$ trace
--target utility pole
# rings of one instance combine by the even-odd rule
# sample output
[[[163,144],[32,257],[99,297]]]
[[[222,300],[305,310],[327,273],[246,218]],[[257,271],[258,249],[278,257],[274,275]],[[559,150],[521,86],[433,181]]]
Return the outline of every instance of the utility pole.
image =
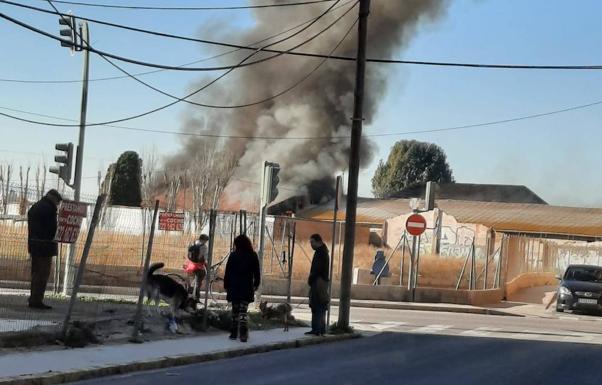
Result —
[[[358,35],[358,45],[356,67],[356,81],[354,97],[354,109],[352,121],[348,187],[346,209],[345,235],[343,253],[339,311],[338,326],[342,328],[349,328],[351,285],[352,281],[356,220],[358,184],[360,161],[360,151],[363,120],[363,111],[364,89],[366,54],[367,32],[368,18],[370,7],[370,0],[360,0]]]
[[[340,175],[336,177],[335,192],[335,198],[333,212],[333,221],[332,240],[330,253],[329,274],[329,283],[328,287],[329,297],[330,300],[328,304],[327,313],[327,318],[326,325],[328,329],[330,322],[331,311],[332,295],[332,287],[334,264],[334,258],[336,242],[337,234],[336,228],[337,226],[337,217],[340,203],[339,198],[340,193],[341,189],[341,177]]]
[[[278,190],[277,188],[279,181],[278,174],[280,170],[280,164],[271,162],[264,161],[262,165],[261,191],[260,204],[260,212],[259,245],[258,252],[260,272],[263,276],[263,261],[265,245],[265,233],[267,210],[268,204],[274,200],[278,194]],[[260,304],[262,294],[263,278],[256,292],[256,303]]]
[[[81,22],[79,34],[79,40],[76,35],[73,42],[76,50],[83,50],[83,76],[81,100],[79,137],[76,155],[75,173],[73,186],[74,190],[74,201],[79,202],[81,194],[81,184],[82,176],[86,121],[88,94],[89,72],[89,50],[87,49],[89,45],[89,31],[87,22]],[[72,264],[74,260],[75,246],[70,246],[68,255],[65,264],[65,270],[63,288],[63,295],[69,295],[72,287],[74,275],[74,270]],[[75,19],[71,28],[76,29]],[[78,40],[80,45],[78,49]]]

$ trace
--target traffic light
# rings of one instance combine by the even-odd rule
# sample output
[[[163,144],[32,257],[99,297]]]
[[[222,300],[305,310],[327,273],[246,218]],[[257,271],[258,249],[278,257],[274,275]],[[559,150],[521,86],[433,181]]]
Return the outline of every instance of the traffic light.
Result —
[[[278,176],[280,169],[280,165],[276,163],[270,163],[268,166],[268,189],[267,204],[275,200],[279,192],[277,187],[280,180]]]
[[[77,43],[78,39],[76,31],[76,20],[74,16],[60,16],[59,20],[59,24],[64,27],[60,27],[61,42],[61,46],[70,48],[70,49],[73,54],[76,50],[80,50]]]
[[[50,172],[58,175],[66,184],[70,186],[70,182],[71,178],[73,161],[74,157],[73,151],[74,147],[73,143],[67,143],[63,144],[56,144],[55,147],[56,150],[63,152],[63,154],[59,154],[54,157],[55,162],[59,163],[59,166],[50,167],[49,170]]]

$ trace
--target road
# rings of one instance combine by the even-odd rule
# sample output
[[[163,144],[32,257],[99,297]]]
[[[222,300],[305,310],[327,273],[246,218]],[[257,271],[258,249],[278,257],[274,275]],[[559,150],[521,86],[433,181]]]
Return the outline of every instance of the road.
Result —
[[[577,316],[561,319],[545,319],[534,317],[513,317],[418,311],[397,311],[353,308],[352,313],[355,327],[365,332],[366,337],[351,341],[242,357],[234,359],[80,382],[77,385],[127,385],[148,384],[177,385],[197,383],[214,385],[307,384],[349,385],[356,384],[530,384],[600,384],[599,358],[602,354],[602,318]],[[306,309],[295,309],[300,319],[307,315]]]

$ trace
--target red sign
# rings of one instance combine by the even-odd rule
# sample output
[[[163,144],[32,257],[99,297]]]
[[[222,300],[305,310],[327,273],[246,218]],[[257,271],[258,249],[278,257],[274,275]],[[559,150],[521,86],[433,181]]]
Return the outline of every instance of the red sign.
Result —
[[[414,214],[407,218],[406,224],[406,228],[409,233],[414,236],[419,236],[425,232],[427,226],[426,220],[422,215]]]
[[[161,212],[159,215],[159,230],[172,231],[184,231],[184,213],[166,212]]]
[[[63,243],[75,243],[78,237],[83,219],[87,216],[87,207],[86,203],[63,200],[60,206],[58,216],[58,224],[57,231],[55,235],[55,241]]]

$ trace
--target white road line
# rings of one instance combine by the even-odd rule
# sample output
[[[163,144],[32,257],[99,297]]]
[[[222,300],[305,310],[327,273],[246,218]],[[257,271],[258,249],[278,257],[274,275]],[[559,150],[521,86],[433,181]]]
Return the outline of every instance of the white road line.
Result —
[[[408,323],[404,322],[394,322],[388,321],[390,322],[384,322],[376,324],[371,324],[372,328],[379,330],[384,330],[393,328],[405,325]]]
[[[561,316],[557,318],[561,320],[567,320],[578,321],[581,319],[577,317],[564,316]]]
[[[585,333],[580,333],[576,332],[572,334],[574,335],[564,337],[562,341],[577,342],[587,342],[595,340],[595,336],[591,334]]]
[[[489,336],[493,333],[501,330],[500,328],[486,327],[480,327],[471,330],[467,330],[460,333],[461,335],[468,336],[482,337]]]
[[[427,334],[438,333],[443,331],[452,327],[454,325],[446,325],[432,324],[434,325],[430,325],[410,330],[410,332],[415,333],[422,333]]]
[[[528,330],[524,330],[520,332],[511,332],[508,334],[508,338],[519,339],[533,340],[537,340],[543,337],[543,336],[540,331]]]

